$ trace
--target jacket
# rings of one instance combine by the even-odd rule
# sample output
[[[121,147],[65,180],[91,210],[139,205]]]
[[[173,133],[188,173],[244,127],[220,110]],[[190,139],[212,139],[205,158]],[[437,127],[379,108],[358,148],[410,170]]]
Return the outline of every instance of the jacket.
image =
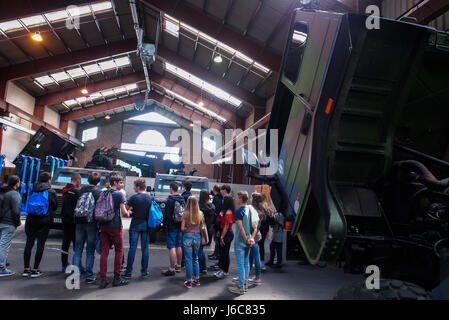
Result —
[[[181,194],[181,195],[184,199],[184,200],[186,204],[188,199],[191,195],[192,197],[192,195],[191,191],[186,191]]]
[[[273,242],[282,243],[283,241],[283,231],[284,221],[284,217],[282,213],[276,212],[274,217],[275,223],[273,227],[273,235],[272,240]]]
[[[56,211],[58,207],[57,199],[55,190],[51,189],[51,185],[46,183],[38,183],[34,185],[33,192],[40,192],[48,190],[49,203],[49,207],[46,216],[38,216],[28,215],[26,219],[26,223],[37,224],[49,224],[53,223],[53,219]]]
[[[66,222],[73,223],[74,211],[76,207],[77,202],[80,196],[80,189],[71,183],[68,183],[64,189],[62,191],[63,201],[62,203],[61,216],[65,223]]]
[[[168,230],[172,230],[181,227],[181,223],[175,223],[173,219],[173,216],[175,204],[176,201],[180,203],[181,203],[181,205],[185,206],[185,202],[184,197],[178,194],[174,195],[170,195],[165,201],[166,205],[163,217],[163,222],[165,226],[166,226]]]
[[[217,217],[220,213],[222,208],[223,198],[221,194],[222,193],[218,193],[218,194],[214,196],[212,202],[215,207],[215,213]]]
[[[215,207],[212,203],[208,202],[209,203],[201,203],[199,204],[199,208],[202,212],[204,216],[205,221],[207,226],[208,231],[214,223],[215,221]]]
[[[21,215],[21,198],[20,193],[15,190],[11,189],[3,189],[3,203],[2,207],[3,217],[0,221],[0,223],[10,225],[17,227],[21,225],[20,217]]]

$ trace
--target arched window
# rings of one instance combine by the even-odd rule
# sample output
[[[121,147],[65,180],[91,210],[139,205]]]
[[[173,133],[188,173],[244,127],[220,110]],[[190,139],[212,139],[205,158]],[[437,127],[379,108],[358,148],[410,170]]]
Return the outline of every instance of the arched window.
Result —
[[[166,140],[163,135],[159,132],[154,130],[146,130],[148,131],[144,131],[137,137],[136,142],[138,144],[142,144],[156,146],[166,146]]]

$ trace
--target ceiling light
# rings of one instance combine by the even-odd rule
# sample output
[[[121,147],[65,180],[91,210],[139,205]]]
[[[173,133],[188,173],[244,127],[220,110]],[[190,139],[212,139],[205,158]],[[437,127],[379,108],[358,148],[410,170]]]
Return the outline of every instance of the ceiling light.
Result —
[[[194,124],[192,123],[190,123],[190,127],[194,127]]]
[[[216,55],[213,60],[214,60],[215,63],[222,63],[223,59],[222,59],[221,55]]]
[[[106,120],[110,120],[111,119],[110,115],[106,115],[105,118]]]
[[[81,91],[82,94],[86,95],[90,92],[85,88],[83,88]]]
[[[40,32],[35,32],[31,37],[33,41],[38,42],[42,42],[43,40],[42,36],[41,36]]]
[[[197,104],[201,107],[205,106],[204,105],[203,101],[201,101]]]

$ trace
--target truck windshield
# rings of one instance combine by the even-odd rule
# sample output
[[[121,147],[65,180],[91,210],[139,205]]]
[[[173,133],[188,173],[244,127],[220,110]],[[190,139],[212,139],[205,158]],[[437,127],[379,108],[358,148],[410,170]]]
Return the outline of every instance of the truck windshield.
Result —
[[[170,193],[170,183],[174,181],[178,183],[180,187],[180,192],[182,189],[182,185],[183,181],[175,180],[169,180],[161,179],[160,181],[159,179],[155,186],[155,191],[158,192]],[[191,191],[194,192],[194,191],[199,192],[203,189],[209,190],[208,189],[208,183],[204,182],[192,182],[192,187]]]
[[[71,182],[71,177],[74,172],[66,171],[61,171],[53,178],[52,183],[54,185],[61,185],[63,186]],[[81,176],[81,185],[89,185],[88,179],[89,173],[90,172],[78,172]],[[109,176],[103,175],[102,175],[101,179],[98,185],[99,186],[104,186],[108,177]]]

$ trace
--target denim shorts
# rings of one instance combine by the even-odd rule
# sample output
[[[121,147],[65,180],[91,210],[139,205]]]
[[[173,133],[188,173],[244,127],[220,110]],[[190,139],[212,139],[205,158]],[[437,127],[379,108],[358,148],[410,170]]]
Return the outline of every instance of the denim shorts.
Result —
[[[181,230],[178,228],[171,230],[167,230],[167,248],[183,247],[183,238]]]

